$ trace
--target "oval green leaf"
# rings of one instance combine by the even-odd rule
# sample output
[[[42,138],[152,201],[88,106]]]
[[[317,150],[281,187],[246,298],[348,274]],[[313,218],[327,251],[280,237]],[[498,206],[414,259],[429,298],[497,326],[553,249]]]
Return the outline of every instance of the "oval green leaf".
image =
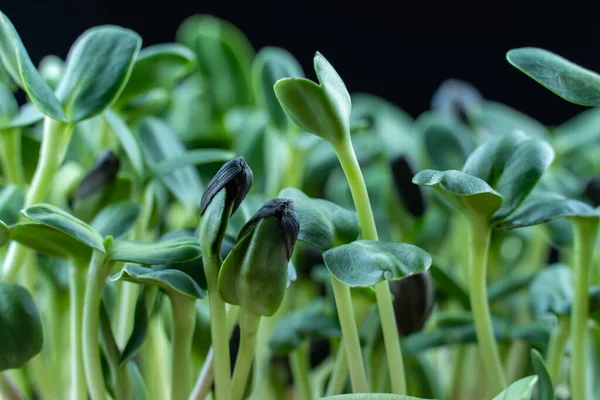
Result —
[[[559,315],[564,315],[569,314],[573,298],[573,282],[572,271],[567,265],[561,264],[554,264],[545,268],[538,272],[530,287],[529,294],[531,308],[534,315],[539,317],[549,312]]]
[[[573,103],[586,106],[600,106],[600,75],[547,50],[539,48],[528,47],[510,50],[505,57],[510,63],[540,84],[564,99]]]
[[[308,243],[324,251],[340,245],[349,243],[357,239],[360,231],[357,214],[338,205],[327,200],[311,198],[298,189],[292,188],[285,188],[279,193],[278,197],[292,199],[294,203],[300,223],[300,232],[297,239]]]
[[[502,226],[512,229],[541,224],[546,222],[555,220],[559,218],[599,218],[600,214],[595,209],[583,202],[572,199],[553,199],[551,200],[541,200],[530,203],[522,207],[515,213],[501,223]]]
[[[183,237],[151,243],[146,243],[131,241],[116,241],[107,256],[107,260],[120,261],[148,265],[178,263],[193,260],[200,256],[200,246],[197,239],[189,237]]]
[[[0,371],[11,369],[20,368],[32,358],[41,351],[44,339],[42,321],[32,297],[24,288],[16,284],[0,282]]]
[[[22,211],[23,215],[32,220],[65,233],[80,242],[105,254],[102,236],[93,228],[89,225],[64,211],[54,206],[47,204],[39,204],[28,207]]]
[[[111,281],[124,281],[148,285],[155,285],[168,292],[175,292],[193,298],[203,298],[207,295],[194,280],[190,276],[179,270],[172,269],[158,270],[129,264],[127,264],[119,273],[112,276]]]
[[[126,84],[141,46],[141,37],[133,31],[116,26],[107,25],[92,28],[83,33],[73,45],[67,57],[65,73],[56,91],[58,98],[62,101],[66,114],[71,122],[77,122],[97,115],[109,107],[116,101]]]
[[[422,273],[430,267],[432,260],[430,255],[425,251],[413,245],[400,243],[360,240],[349,244],[336,247],[325,252],[323,257],[328,270],[341,282],[352,287],[360,287],[371,286],[382,281],[400,279],[418,273]]]
[[[513,383],[505,390],[493,398],[492,400],[531,400],[535,386],[539,378],[535,375],[523,378]]]
[[[16,223],[20,217],[20,210],[22,209],[24,202],[24,193],[17,185],[7,185],[0,190],[0,220],[10,225]]]
[[[79,262],[84,263],[88,262],[92,251],[90,247],[66,233],[62,231],[46,225],[35,223],[20,223],[10,227],[10,239],[28,247],[40,253],[64,259],[73,259]]]

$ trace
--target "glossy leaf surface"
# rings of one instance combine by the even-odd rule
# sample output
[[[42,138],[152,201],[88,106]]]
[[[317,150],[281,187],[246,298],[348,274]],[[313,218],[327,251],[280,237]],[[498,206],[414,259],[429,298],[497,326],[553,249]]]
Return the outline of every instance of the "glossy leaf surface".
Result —
[[[168,293],[173,291],[186,296],[194,298],[203,298],[207,295],[194,280],[188,275],[181,271],[173,269],[155,270],[150,268],[142,267],[130,264],[126,264],[124,268],[117,274],[110,278],[114,281],[126,281],[141,284],[156,285]]]

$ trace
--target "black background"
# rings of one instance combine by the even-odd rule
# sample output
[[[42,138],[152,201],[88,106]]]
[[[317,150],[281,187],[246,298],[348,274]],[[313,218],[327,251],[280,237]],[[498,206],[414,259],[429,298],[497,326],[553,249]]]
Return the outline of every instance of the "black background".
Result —
[[[547,48],[592,70],[600,71],[600,17],[600,8],[592,2],[559,1],[479,2],[472,4],[461,2],[405,2],[401,1],[385,2],[370,0],[357,2],[309,1],[244,1],[170,0],[159,2],[132,0],[77,1],[71,0],[35,1],[7,1],[0,8],[12,20],[35,63],[44,55],[52,53],[64,57],[75,38],[88,27],[103,24],[116,24],[136,30],[144,39],[144,45],[173,41],[178,26],[187,17],[196,13],[212,14],[232,22],[246,34],[257,50],[266,45],[285,47],[298,58],[309,77],[313,77],[312,56],[316,50],[322,52],[339,72],[351,92],[368,91],[392,101],[415,117],[428,108],[431,95],[445,78],[457,78],[471,81],[487,98],[508,104],[547,124],[559,124],[584,109],[566,102],[539,86],[507,63],[505,52],[513,47],[532,46]]]

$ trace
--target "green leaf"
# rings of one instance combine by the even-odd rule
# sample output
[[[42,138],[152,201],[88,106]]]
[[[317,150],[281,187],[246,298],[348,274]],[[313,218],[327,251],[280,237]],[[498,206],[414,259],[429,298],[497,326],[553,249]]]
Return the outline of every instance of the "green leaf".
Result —
[[[515,211],[531,192],[546,170],[554,160],[554,152],[548,143],[539,139],[532,138],[520,132],[513,132],[491,140],[478,147],[469,157],[463,168],[464,173],[477,177],[485,181],[499,193],[503,196],[504,200],[501,207],[493,216],[493,221],[501,221]]]
[[[516,131],[521,131],[533,137],[540,138],[548,138],[548,130],[543,124],[523,113],[504,104],[491,101],[484,101],[479,107],[477,111],[472,118],[473,124],[482,134],[486,134],[492,136],[497,136]]]
[[[573,103],[586,106],[600,106],[600,75],[576,64],[552,52],[539,48],[521,48],[510,50],[505,57],[510,63],[540,84],[564,99]]]
[[[42,120],[44,116],[33,103],[26,103],[20,108],[19,112],[10,122],[6,127],[9,128],[15,128],[24,127],[28,126],[33,125]]]
[[[258,104],[268,115],[270,123],[280,131],[286,133],[289,128],[289,122],[287,116],[278,101],[274,91],[273,86],[277,80],[287,77],[303,77],[304,73],[300,65],[291,53],[283,49],[275,47],[265,47],[259,51],[253,62],[252,69],[252,79],[254,94]]]
[[[428,170],[423,170],[416,174],[412,182],[418,185],[431,186],[447,201],[464,214],[469,215],[473,213],[485,216],[489,218],[501,207],[503,201],[503,197],[491,187],[488,183],[481,179],[456,170],[442,171]]]
[[[154,243],[145,243],[130,241],[116,241],[110,250],[107,259],[115,261],[121,261],[147,265],[177,263],[183,262],[195,259],[200,256],[200,247],[197,239],[189,237],[183,237],[170,240],[161,241]]]
[[[464,309],[471,309],[469,295],[462,283],[451,269],[450,266],[448,266],[439,259],[434,258],[431,266],[429,270],[434,281],[435,282],[436,292],[443,292],[459,301]]]
[[[95,217],[90,224],[97,231],[104,237],[111,236],[117,239],[124,235],[132,228],[141,212],[141,207],[135,203],[127,201],[127,202],[114,203],[101,210]]]
[[[167,159],[183,156],[186,150],[181,141],[164,122],[156,118],[149,117],[142,120],[139,127],[140,141],[146,162],[151,168],[155,169],[157,165]],[[179,169],[167,175],[159,175],[158,177],[173,194],[179,202],[187,206],[199,207],[203,190],[202,182],[196,169],[192,166]]]
[[[120,96],[116,105],[117,110],[137,96],[148,92],[156,88],[163,88],[169,90],[180,80],[191,73],[196,65],[196,58],[193,52],[188,48],[182,45],[171,43],[150,46],[141,50],[136,60],[128,82]]]
[[[155,300],[155,297],[145,285],[141,291],[136,302],[133,329],[129,338],[121,355],[121,367],[133,358],[145,341],[147,334],[149,319],[149,311],[151,311],[151,307],[150,300]]]
[[[0,371],[21,367],[42,350],[44,338],[42,321],[32,297],[24,288],[16,284],[0,282]]]
[[[189,150],[179,155],[165,158],[154,167],[155,172],[159,175],[167,175],[185,167],[215,163],[223,163],[232,159],[235,158],[235,154],[231,151],[219,149],[196,149],[192,150]]]
[[[181,271],[173,269],[159,270],[158,271],[150,268],[142,267],[130,264],[126,264],[124,268],[117,274],[113,275],[110,279],[113,281],[124,281],[147,285],[155,285],[169,293],[174,292],[193,298],[203,298],[207,295],[190,276]]]
[[[127,83],[137,56],[141,46],[141,38],[133,31],[115,26],[108,25],[92,28],[83,33],[73,45],[67,57],[65,73],[56,91],[58,98],[62,101],[65,111],[71,122],[76,122],[87,119],[99,114],[114,103]]]
[[[300,222],[300,231],[298,239],[306,242],[324,251],[336,246],[349,243],[357,239],[360,229],[356,213],[339,206],[337,204],[321,199],[314,199],[309,197],[300,190],[293,188],[284,188],[277,197],[286,198],[293,200]]]
[[[323,254],[324,261],[329,271],[341,282],[352,287],[361,287],[370,286],[382,281],[400,279],[418,273],[422,273],[430,267],[432,260],[429,254],[418,247],[408,244],[378,241],[359,240],[351,243],[330,249]]]
[[[573,153],[573,157],[577,157],[579,152],[590,146],[597,146],[600,142],[600,108],[591,108],[584,111],[553,129],[553,143],[558,153],[562,155]]]
[[[145,175],[144,165],[141,148],[137,138],[129,128],[124,120],[117,114],[108,108],[104,114],[106,120],[112,130],[119,139],[130,161],[133,168],[139,177]]]
[[[403,395],[392,394],[376,393],[364,393],[360,394],[347,394],[331,396],[321,398],[320,400],[429,400],[427,399],[419,398],[411,396]]]
[[[14,224],[20,219],[20,211],[24,204],[24,193],[17,185],[7,185],[0,190],[0,220],[8,224]]]
[[[327,339],[341,337],[341,330],[337,318],[333,313],[328,304],[322,299],[316,299],[306,306],[300,309],[294,310],[278,321],[269,340],[268,345],[273,353],[279,355],[284,355],[290,353],[302,344],[305,340],[315,338],[323,338]]]
[[[351,100],[348,92],[341,78],[331,65],[318,51],[314,59],[314,67],[319,81],[319,85],[309,80],[302,78],[285,78],[278,81],[274,86],[275,93],[281,105],[290,118],[301,128],[325,139],[335,145],[349,137],[350,129]]]
[[[35,223],[20,223],[10,227],[10,239],[28,247],[40,253],[64,259],[74,259],[78,262],[84,263],[88,262],[92,252],[90,247],[66,233],[62,231],[46,225]]]
[[[528,400],[532,398],[533,391],[536,384],[538,380],[538,376],[534,375],[519,380],[513,383],[505,390],[493,398],[492,400]]]
[[[6,86],[0,82],[0,129],[4,128],[17,114],[19,110],[18,104],[12,92],[8,90]]]
[[[543,359],[539,352],[535,349],[531,349],[530,355],[534,373],[539,377],[539,381],[534,393],[533,398],[535,400],[555,400],[554,385]]]
[[[554,264],[539,271],[531,284],[529,292],[531,309],[534,315],[539,317],[549,312],[559,315],[564,315],[569,314],[573,298],[573,283],[572,271],[567,265],[561,264]]]
[[[30,58],[14,26],[5,14],[0,11],[0,59],[13,80],[24,90],[35,105],[43,114],[57,120],[66,121],[67,118],[59,101],[51,89],[38,72]]]
[[[550,200],[541,200],[532,202],[522,207],[515,213],[500,224],[510,229],[512,229],[541,224],[560,218],[599,218],[600,214],[593,208],[585,203],[572,199],[554,199]]]
[[[500,279],[490,285],[487,290],[488,292],[488,299],[490,303],[496,301],[500,300],[514,293],[529,287],[533,279],[537,276],[537,272],[533,272],[519,273],[515,272],[514,274],[509,274],[509,276]]]
[[[64,211],[54,206],[47,204],[39,204],[28,207],[22,211],[23,215],[32,220],[63,232],[80,242],[103,253],[106,252],[103,242],[103,238],[94,228]]]

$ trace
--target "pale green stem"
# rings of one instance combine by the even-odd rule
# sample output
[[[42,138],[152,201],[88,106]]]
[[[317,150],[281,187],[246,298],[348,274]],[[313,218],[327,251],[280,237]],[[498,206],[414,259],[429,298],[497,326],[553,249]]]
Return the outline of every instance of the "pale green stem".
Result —
[[[230,381],[231,377],[231,366],[229,346],[229,338],[227,326],[227,319],[225,303],[221,297],[218,288],[218,273],[220,266],[216,259],[210,257],[206,257],[205,262],[205,272],[207,280],[209,307],[210,307],[211,329],[211,336],[213,348],[215,353],[214,368],[215,400],[228,400],[232,398],[231,385]]]
[[[84,400],[87,396],[87,389],[84,371],[82,348],[82,322],[84,303],[84,299],[86,284],[86,274],[85,267],[77,265],[70,265],[70,272],[69,292],[70,296],[70,354],[70,379],[71,383],[70,392],[70,400]]]
[[[345,347],[353,392],[358,393],[365,393],[369,391],[364,364],[356,322],[352,304],[350,288],[339,281],[331,275],[331,280],[337,309]]]
[[[344,345],[344,341],[343,337],[340,341],[336,355],[334,368],[328,384],[326,392],[326,396],[330,396],[337,395],[342,393],[346,384],[348,372],[348,366],[345,348]]]
[[[466,357],[466,345],[459,345],[451,350],[454,355],[452,366],[452,377],[450,381],[450,395],[449,399],[454,400],[459,400],[459,394],[460,394],[463,382],[462,377],[465,370],[464,366],[464,362]]]
[[[0,398],[7,400],[25,400],[25,398],[14,383],[12,381],[6,372],[0,372]]]
[[[260,324],[261,316],[242,309],[240,317],[240,342],[233,375],[232,384],[232,400],[242,400],[246,389],[246,385],[252,365],[256,344],[256,340],[258,329]]]
[[[593,260],[594,248],[598,227],[598,219],[587,220],[583,218],[573,218],[574,234],[574,276],[575,282],[571,324],[572,354],[570,377],[572,400],[586,400],[586,378],[587,370],[586,337],[587,323],[589,311],[589,294],[588,290],[591,265]]]
[[[192,350],[192,343],[196,319],[195,306],[195,299],[175,292],[174,291],[169,295],[171,302],[173,317],[172,352],[171,383],[171,400],[186,400],[190,394],[191,384],[191,378],[190,357]]]
[[[192,393],[189,400],[203,400],[210,391],[214,376],[214,349],[211,345],[208,352]],[[231,336],[239,317],[239,307],[231,305],[227,312],[228,338]]]
[[[105,263],[105,255],[98,250],[94,250],[88,271],[88,276],[84,299],[83,326],[82,332],[83,336],[83,350],[85,373],[90,395],[93,400],[106,400],[106,395],[105,386],[101,363],[98,334],[99,332],[99,317],[102,292],[105,282],[111,270],[111,263]]]
[[[19,128],[11,128],[0,131],[0,148],[3,171],[9,182],[16,185],[23,187],[25,183],[21,149],[21,137]]]
[[[311,391],[309,377],[308,341],[290,353],[290,357],[291,369],[294,383],[295,393],[294,400],[311,400]]]
[[[376,296],[384,339],[393,393],[398,394],[406,394],[406,381],[395,313],[393,309],[391,292],[387,281],[382,281],[375,285]],[[350,139],[343,141],[334,147],[338,158],[346,176],[352,195],[364,240],[378,240],[377,230],[364,179]]]
[[[143,375],[145,379],[148,389],[148,394],[152,400],[161,400],[168,399],[170,395],[168,374],[163,372],[163,366],[169,365],[168,357],[169,355],[168,342],[164,328],[164,324],[159,312],[150,318],[148,330],[148,339],[141,350]]]
[[[64,158],[71,135],[73,126],[62,122],[53,120],[46,117],[44,120],[43,139],[37,166],[30,186],[26,194],[24,208],[43,201],[52,183],[53,178]],[[13,241],[10,245],[2,266],[2,279],[9,282],[16,282],[21,267],[29,249]]]
[[[305,161],[305,150],[301,149],[297,147],[293,145],[289,145],[290,153],[290,157],[285,178],[285,187],[293,187],[301,189],[304,177]]]
[[[118,344],[122,349],[125,346],[133,329],[136,302],[140,291],[140,286],[136,284],[128,282],[119,282],[121,291],[119,301],[116,308],[117,310],[116,339]]]
[[[563,359],[570,332],[570,322],[569,318],[561,317],[558,322],[558,324],[551,335],[547,350],[546,361],[549,373],[553,383],[555,386],[559,383]]]
[[[476,333],[477,341],[491,391],[498,394],[507,387],[507,383],[494,335],[493,327],[487,297],[487,283],[486,279],[487,265],[487,258],[490,240],[490,228],[486,220],[473,216],[470,220],[469,239],[469,267],[471,281],[470,288],[470,298]]]

